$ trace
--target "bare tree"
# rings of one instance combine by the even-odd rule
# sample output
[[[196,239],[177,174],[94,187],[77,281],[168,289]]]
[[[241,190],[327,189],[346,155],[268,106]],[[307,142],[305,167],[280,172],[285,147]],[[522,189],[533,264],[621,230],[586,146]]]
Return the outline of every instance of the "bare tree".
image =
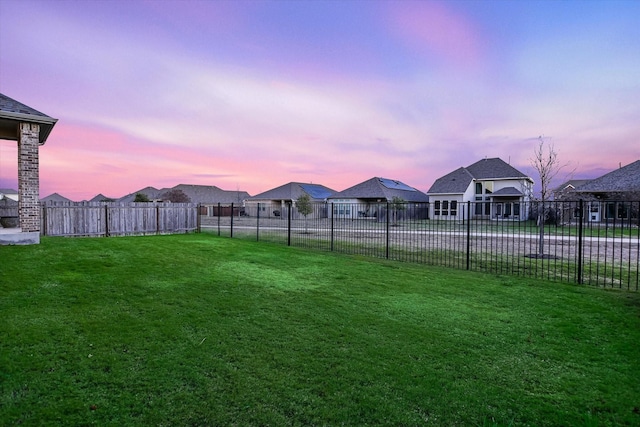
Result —
[[[550,212],[546,204],[552,194],[552,182],[557,175],[567,164],[561,164],[558,158],[558,154],[553,144],[546,141],[543,136],[538,136],[538,146],[534,150],[534,157],[530,159],[531,164],[538,174],[541,188],[540,193],[540,203],[538,205],[538,215],[537,220],[539,228],[539,238],[538,257],[544,257],[544,226]]]
[[[538,136],[538,144],[534,151],[534,157],[530,159],[531,164],[539,175],[541,189],[540,193],[542,202],[549,200],[552,193],[551,183],[557,175],[567,164],[560,164],[557,151],[552,143],[546,141],[543,136]]]

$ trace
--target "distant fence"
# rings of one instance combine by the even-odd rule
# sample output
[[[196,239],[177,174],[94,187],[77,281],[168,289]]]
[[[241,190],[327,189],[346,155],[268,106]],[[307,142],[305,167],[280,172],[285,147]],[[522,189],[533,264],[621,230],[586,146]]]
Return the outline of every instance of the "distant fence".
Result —
[[[399,204],[385,203],[355,204],[335,203],[315,204],[311,213],[304,217],[291,205],[258,204],[250,209],[238,209],[232,204],[220,205],[213,209],[201,209],[200,223],[202,230],[225,236],[280,243],[295,246],[479,271],[633,290],[640,289],[640,202],[552,202],[523,204],[511,201],[507,203],[481,202]]]
[[[62,202],[47,202],[42,205],[41,226],[41,234],[47,236],[113,236],[179,233],[183,232],[194,231],[198,230],[198,205],[190,203],[149,203],[85,202],[76,203]]]

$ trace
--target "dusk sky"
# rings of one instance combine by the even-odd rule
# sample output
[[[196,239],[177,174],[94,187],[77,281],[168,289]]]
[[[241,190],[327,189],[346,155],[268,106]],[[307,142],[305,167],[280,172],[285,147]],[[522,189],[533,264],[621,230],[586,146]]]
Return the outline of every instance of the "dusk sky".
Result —
[[[538,180],[529,163],[540,135],[553,144],[562,163],[569,164],[558,177],[592,178],[640,158],[640,1],[117,1],[56,1],[0,0],[0,92],[59,120],[45,145],[40,148],[40,197],[56,192],[74,200],[90,199],[98,193],[117,198],[146,186],[171,187],[181,183],[208,185],[255,194],[292,181],[319,183],[339,191],[375,176],[400,180],[425,192],[439,176],[486,157],[499,157]],[[17,188],[17,149],[14,141],[0,141],[0,188]]]

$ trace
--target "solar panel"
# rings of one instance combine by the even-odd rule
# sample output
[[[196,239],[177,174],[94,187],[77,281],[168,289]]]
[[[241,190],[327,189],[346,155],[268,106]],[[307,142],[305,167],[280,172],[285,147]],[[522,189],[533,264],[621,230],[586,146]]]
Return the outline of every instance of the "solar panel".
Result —
[[[306,193],[310,195],[311,198],[316,199],[325,199],[333,193],[324,187],[320,185],[310,184],[300,184],[300,185]]]
[[[413,191],[417,191],[417,190],[399,181],[388,179],[383,178],[378,178],[382,185],[383,185],[387,188],[397,190]]]

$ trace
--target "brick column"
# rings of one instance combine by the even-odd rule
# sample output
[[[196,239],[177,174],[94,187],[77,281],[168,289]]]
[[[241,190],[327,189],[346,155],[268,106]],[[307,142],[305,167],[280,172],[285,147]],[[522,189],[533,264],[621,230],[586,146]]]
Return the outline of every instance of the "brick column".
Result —
[[[18,167],[19,223],[23,232],[40,232],[39,180],[39,138],[40,126],[36,124],[26,123],[20,123],[20,133],[18,143]]]

